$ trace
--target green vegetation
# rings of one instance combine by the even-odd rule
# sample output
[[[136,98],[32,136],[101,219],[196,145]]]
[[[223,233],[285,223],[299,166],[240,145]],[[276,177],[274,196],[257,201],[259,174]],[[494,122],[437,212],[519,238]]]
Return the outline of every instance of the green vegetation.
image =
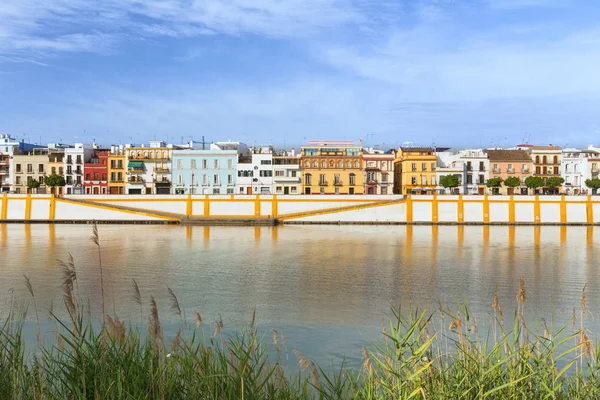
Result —
[[[585,185],[589,188],[592,189],[592,194],[596,194],[598,190],[600,187],[600,179],[596,178],[592,178],[594,179],[588,179],[585,181]]]
[[[557,192],[557,189],[565,182],[564,178],[560,177],[548,177],[546,180],[545,185],[547,188],[552,189],[553,192]]]
[[[30,189],[38,189],[40,186],[41,185],[39,181],[35,179],[29,179],[27,183],[27,187]]]
[[[458,187],[460,183],[460,176],[456,174],[452,175],[448,175],[442,176],[441,175],[439,183],[445,188],[450,189]]]
[[[541,177],[537,177],[532,176],[525,178],[525,185],[530,189],[535,189],[533,190],[540,188],[544,186],[544,181]]]
[[[495,177],[497,178],[492,178],[488,179],[487,183],[487,187],[490,188],[498,188],[502,185],[503,181],[504,180],[500,177]]]
[[[506,187],[514,189],[515,188],[520,186],[521,185],[521,181],[519,178],[515,177],[508,177],[504,182],[504,184]]]
[[[247,327],[226,335],[221,318],[214,326],[206,326],[198,312],[190,325],[174,292],[169,289],[172,311],[182,322],[174,340],[164,338],[156,301],[152,296],[147,307],[148,335],[128,326],[106,307],[100,327],[95,329],[90,314],[85,312],[87,302],[78,295],[76,265],[71,258],[62,264],[64,302],[70,318],[60,322],[50,310],[49,314],[56,324],[56,345],[44,345],[44,336],[38,335],[38,347],[33,351],[26,350],[23,329],[25,315],[16,313],[11,303],[9,316],[0,330],[0,399],[355,399],[600,399],[600,347],[588,337],[584,322],[589,315],[585,286],[582,292],[581,302],[570,321],[562,326],[555,326],[554,319],[533,324],[526,322],[526,286],[522,278],[517,289],[517,307],[511,319],[506,321],[496,289],[491,300],[489,320],[480,332],[478,322],[465,304],[453,309],[441,302],[437,311],[429,312],[411,308],[394,308],[380,339],[374,338],[371,347],[363,349],[363,365],[324,369],[294,349],[300,371],[295,374],[286,372],[282,364],[286,348],[284,335],[274,330],[272,340],[259,335],[254,312]],[[134,279],[132,286],[132,300],[140,309],[140,318],[144,315],[142,294]],[[31,297],[39,329],[40,317],[33,283],[25,276],[25,284]],[[94,231],[93,239],[101,255],[99,235]]]
[[[66,183],[65,180],[64,176],[56,174],[51,174],[45,178],[45,182],[48,187],[53,187],[51,188],[58,187],[64,187]]]

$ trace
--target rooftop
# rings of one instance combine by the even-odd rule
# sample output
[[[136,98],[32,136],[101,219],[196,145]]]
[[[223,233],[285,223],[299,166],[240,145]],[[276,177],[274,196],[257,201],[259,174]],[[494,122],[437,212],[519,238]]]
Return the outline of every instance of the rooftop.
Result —
[[[485,150],[485,154],[486,152],[490,161],[525,161],[530,162],[532,161],[528,152],[524,150]]]

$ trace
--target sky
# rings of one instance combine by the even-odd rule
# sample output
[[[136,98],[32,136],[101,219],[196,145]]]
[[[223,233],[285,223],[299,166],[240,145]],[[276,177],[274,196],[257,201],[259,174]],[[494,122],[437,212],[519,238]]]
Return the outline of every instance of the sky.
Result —
[[[363,140],[363,145],[393,148],[404,143],[454,147],[512,146],[523,142],[567,146],[600,145],[600,2],[594,0],[310,0],[1,0],[0,5],[0,131],[31,142],[98,142],[102,144],[139,143],[154,139],[176,142],[228,140],[291,147],[313,140]]]

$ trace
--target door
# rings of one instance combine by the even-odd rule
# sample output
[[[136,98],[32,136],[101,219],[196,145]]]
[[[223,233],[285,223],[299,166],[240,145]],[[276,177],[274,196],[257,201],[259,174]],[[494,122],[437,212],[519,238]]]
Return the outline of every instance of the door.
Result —
[[[251,195],[252,193],[252,187],[248,187],[247,190],[247,194]]]
[[[288,195],[289,193],[289,187],[284,187],[284,195]]]

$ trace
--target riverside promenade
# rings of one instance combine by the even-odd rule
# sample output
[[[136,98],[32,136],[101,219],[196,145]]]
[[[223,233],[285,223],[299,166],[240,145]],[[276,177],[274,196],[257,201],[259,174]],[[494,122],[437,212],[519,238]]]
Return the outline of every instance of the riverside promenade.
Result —
[[[317,224],[478,225],[600,225],[600,196],[464,196],[454,195],[410,196],[392,195],[366,196],[323,195],[303,196],[249,195],[142,195],[104,196],[84,195],[57,197],[50,195],[0,195],[0,223],[116,223],[254,226],[271,226],[279,224]]]

